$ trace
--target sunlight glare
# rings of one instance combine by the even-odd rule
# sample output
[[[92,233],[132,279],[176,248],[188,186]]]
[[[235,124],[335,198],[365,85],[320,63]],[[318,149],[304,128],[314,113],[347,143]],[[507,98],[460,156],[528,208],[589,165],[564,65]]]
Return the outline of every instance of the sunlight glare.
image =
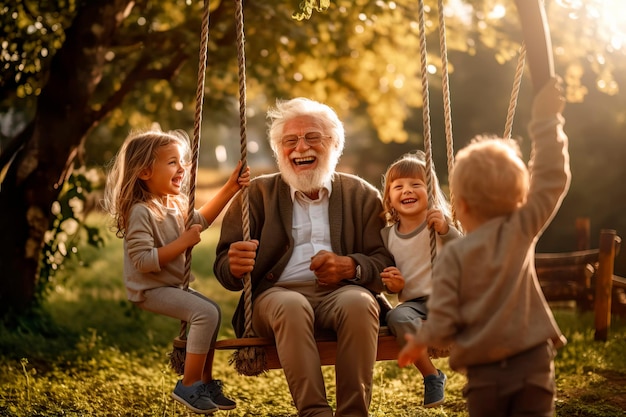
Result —
[[[226,149],[223,145],[219,145],[215,147],[215,155],[218,162],[222,163],[226,161],[227,159],[227,153]]]
[[[250,140],[248,143],[248,144],[247,148],[250,153],[253,154],[257,153],[259,151],[260,147],[258,142],[254,140]]]
[[[466,25],[471,24],[473,16],[473,8],[471,5],[467,4],[460,0],[450,0],[444,9],[444,13],[446,17],[455,17],[462,23]]]
[[[505,6],[501,4],[498,4],[494,6],[494,7],[491,11],[488,16],[491,19],[499,19],[503,18],[506,14],[506,10]]]
[[[597,5],[599,13],[598,19],[604,24],[609,34],[608,44],[616,51],[622,50],[626,41],[626,3],[622,0],[604,0]]]
[[[585,16],[590,19],[595,20],[600,26],[598,31],[596,32],[599,40],[605,42],[606,46],[608,52],[626,52],[626,1],[622,0],[556,0],[556,3],[568,11],[572,19],[576,19],[581,16]]]

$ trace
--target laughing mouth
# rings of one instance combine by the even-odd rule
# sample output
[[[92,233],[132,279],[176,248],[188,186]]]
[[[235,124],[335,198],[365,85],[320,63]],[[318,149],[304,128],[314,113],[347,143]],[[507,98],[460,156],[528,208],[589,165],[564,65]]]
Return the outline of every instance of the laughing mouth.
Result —
[[[411,199],[405,199],[400,202],[403,204],[411,204],[417,202],[417,199],[413,198],[409,198]]]
[[[309,165],[314,163],[316,159],[314,156],[310,156],[308,157],[294,158],[293,161],[294,164],[298,166],[305,165]]]

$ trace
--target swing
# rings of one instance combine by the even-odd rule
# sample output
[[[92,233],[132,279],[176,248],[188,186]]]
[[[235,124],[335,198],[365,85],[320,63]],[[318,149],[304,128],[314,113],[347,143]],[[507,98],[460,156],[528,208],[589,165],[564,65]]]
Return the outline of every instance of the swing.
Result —
[[[504,137],[511,137],[512,122],[525,60],[528,53],[529,67],[534,86],[537,91],[554,75],[550,39],[544,10],[540,0],[515,0],[525,41],[521,49],[513,91],[507,115]],[[273,338],[256,337],[252,329],[251,279],[249,272],[244,278],[245,328],[243,337],[234,339],[218,340],[215,345],[216,350],[235,350],[230,360],[240,374],[250,376],[260,375],[269,369],[282,369]],[[431,177],[432,169],[432,158],[426,57],[423,0],[419,1],[420,49],[422,73],[422,81],[424,132],[424,145],[427,165],[426,180],[429,193],[429,206],[434,194],[434,183]],[[242,0],[236,0],[236,4],[240,107],[241,158],[244,170],[247,165],[245,63],[243,19],[243,9]],[[444,111],[448,171],[452,170],[453,154],[451,119],[443,6],[443,0],[438,0],[440,46],[441,50]],[[192,171],[192,181],[195,188],[195,175],[197,168],[197,152],[199,141],[199,125],[201,117],[202,96],[204,85],[204,72],[206,68],[206,47],[208,36],[208,0],[205,3],[205,14],[203,24],[196,117],[193,146],[194,156]],[[395,338],[385,326],[381,326],[378,339],[377,361],[397,359],[400,349]],[[334,365],[336,360],[336,339],[332,331],[324,334],[316,334],[316,338],[321,365]],[[248,191],[246,187],[242,192],[243,206],[242,219],[244,240],[250,240],[248,204]],[[186,323],[181,322],[181,331],[174,344],[175,350],[185,343]],[[430,348],[428,353],[434,358],[449,356],[449,351]],[[435,233],[431,230],[430,245],[432,261],[436,256]],[[190,192],[191,211],[193,208],[193,188]],[[172,359],[172,367],[182,373],[181,369],[175,367]],[[189,252],[187,259],[189,265],[191,257]],[[453,210],[453,219],[456,223],[455,214]],[[528,52],[524,45],[529,45]],[[176,356],[172,352],[171,359]]]

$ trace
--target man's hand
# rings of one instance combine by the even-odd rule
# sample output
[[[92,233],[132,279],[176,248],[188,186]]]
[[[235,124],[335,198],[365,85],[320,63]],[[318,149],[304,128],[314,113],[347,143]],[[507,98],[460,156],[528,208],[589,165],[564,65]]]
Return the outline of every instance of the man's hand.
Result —
[[[312,270],[320,284],[335,284],[345,279],[353,279],[355,276],[356,265],[353,259],[347,256],[339,256],[332,252],[322,250],[311,258],[310,270]]]
[[[256,252],[259,244],[258,240],[254,239],[249,241],[239,241],[231,244],[228,253],[230,268],[230,273],[237,278],[243,279],[245,275],[253,270],[255,264]]]

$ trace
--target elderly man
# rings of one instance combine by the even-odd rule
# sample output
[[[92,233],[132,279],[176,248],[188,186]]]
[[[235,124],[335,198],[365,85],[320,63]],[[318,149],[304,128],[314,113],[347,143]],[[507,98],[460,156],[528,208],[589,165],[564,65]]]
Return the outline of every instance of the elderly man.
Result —
[[[379,273],[394,262],[380,237],[380,229],[384,226],[380,196],[375,188],[356,176],[334,172],[345,143],[343,125],[333,110],[326,105],[304,98],[278,102],[268,113],[270,143],[275,155],[280,172],[255,178],[249,186],[250,241],[242,241],[241,198],[235,200],[224,218],[214,269],[217,279],[229,290],[237,291],[243,288],[242,278],[250,271],[253,305],[252,325],[257,335],[275,338],[279,358],[299,416],[334,416],[328,403],[314,334],[317,329],[332,329],[337,335],[336,383],[337,407],[335,416],[367,417],[371,396],[373,369],[375,363],[379,322],[379,307],[373,294],[384,290]],[[238,337],[244,332],[243,296],[232,319]]]

